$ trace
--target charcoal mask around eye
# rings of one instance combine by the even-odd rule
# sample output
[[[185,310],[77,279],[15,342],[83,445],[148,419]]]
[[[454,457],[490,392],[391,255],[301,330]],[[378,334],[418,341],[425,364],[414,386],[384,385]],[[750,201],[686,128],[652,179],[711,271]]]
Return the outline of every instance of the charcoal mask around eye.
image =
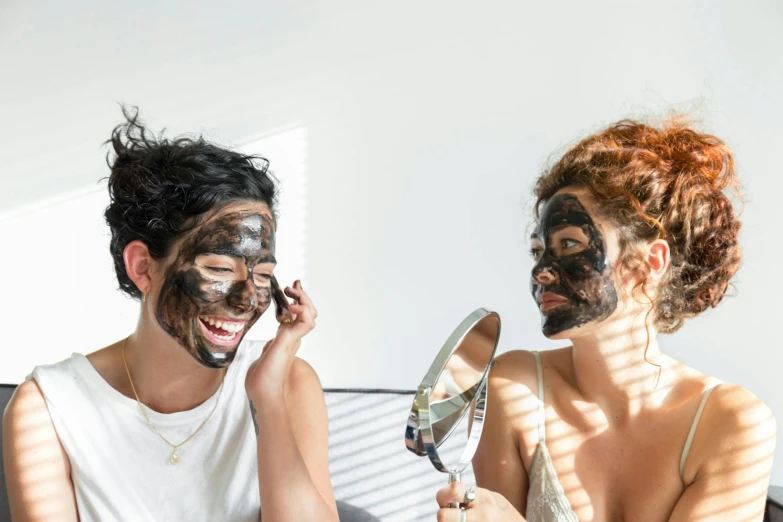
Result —
[[[268,215],[257,212],[242,211],[225,214],[207,222],[192,232],[183,242],[176,258],[167,269],[157,305],[156,318],[161,327],[200,363],[211,368],[227,367],[234,359],[237,347],[248,330],[270,306],[272,299],[272,286],[258,286],[254,280],[253,269],[260,263],[274,263],[275,239],[274,223]],[[230,280],[211,279],[208,272],[196,265],[196,258],[203,254],[227,255],[242,260],[239,264],[242,272]],[[240,332],[226,332],[220,339],[211,334],[215,327],[203,319],[221,316],[244,326]]]
[[[612,281],[612,268],[608,260],[605,241],[589,214],[576,196],[569,194],[553,196],[544,206],[535,233],[545,245],[543,252],[533,269],[531,279],[531,292],[536,301],[544,292],[550,292],[566,299],[565,303],[542,312],[542,332],[548,337],[593,322],[607,319],[617,307],[618,299],[615,287]],[[567,255],[558,255],[552,243],[552,236],[556,231],[569,226],[579,227],[588,239],[588,247],[578,253]],[[546,271],[549,275],[548,284],[543,284],[539,276]]]

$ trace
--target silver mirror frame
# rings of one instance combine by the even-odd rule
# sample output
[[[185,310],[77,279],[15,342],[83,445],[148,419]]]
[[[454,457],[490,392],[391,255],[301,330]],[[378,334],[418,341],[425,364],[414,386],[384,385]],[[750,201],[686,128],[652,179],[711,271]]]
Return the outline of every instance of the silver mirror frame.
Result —
[[[461,473],[470,464],[478,446],[483,426],[487,398],[486,389],[487,380],[499,341],[501,324],[499,314],[480,307],[466,317],[458,326],[444,344],[429,369],[417,390],[406,427],[405,441],[407,449],[420,456],[428,456],[435,468],[442,472],[450,474],[450,482],[458,480]],[[437,444],[434,438],[431,406],[429,400],[430,394],[451,357],[474,326],[487,316],[494,316],[498,323],[498,331],[489,360],[480,380],[476,386],[476,393],[469,402],[475,402],[471,427],[468,441],[455,468],[446,467],[436,449],[450,434],[464,415],[471,409],[469,407],[464,410],[455,424]]]

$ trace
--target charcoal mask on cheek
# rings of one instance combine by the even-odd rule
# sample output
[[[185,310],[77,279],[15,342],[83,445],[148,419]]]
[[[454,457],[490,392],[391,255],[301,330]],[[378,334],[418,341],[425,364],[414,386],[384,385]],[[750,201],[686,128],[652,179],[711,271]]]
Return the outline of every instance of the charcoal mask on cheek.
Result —
[[[545,206],[534,234],[544,243],[545,249],[533,269],[531,280],[531,292],[536,300],[542,293],[550,292],[566,299],[565,303],[542,312],[542,332],[548,337],[596,321],[608,318],[617,307],[618,300],[616,290],[611,278],[612,269],[607,257],[606,246],[602,236],[589,214],[576,196],[569,194],[561,194],[550,199]],[[566,227],[579,227],[587,238],[587,247],[576,253],[562,255],[553,243],[552,234]],[[541,276],[547,271],[546,277]]]
[[[234,358],[237,346],[247,331],[269,307],[272,300],[271,284],[259,285],[254,281],[253,269],[260,263],[274,263],[275,238],[274,225],[270,217],[262,213],[236,212],[224,215],[209,221],[191,233],[181,245],[177,257],[167,270],[157,304],[156,317],[161,327],[174,338],[200,363],[211,368],[225,368]],[[208,268],[197,266],[196,259],[203,254],[214,254],[236,258],[240,273],[214,275]],[[217,327],[207,324],[202,318],[229,318],[233,324],[244,324],[240,332],[223,332],[228,339],[220,340],[209,334]]]

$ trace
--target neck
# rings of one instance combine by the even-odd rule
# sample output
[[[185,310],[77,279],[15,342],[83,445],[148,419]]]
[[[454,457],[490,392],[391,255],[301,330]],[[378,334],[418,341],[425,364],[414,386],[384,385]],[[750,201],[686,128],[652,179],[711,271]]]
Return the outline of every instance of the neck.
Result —
[[[208,368],[200,364],[175,340],[165,333],[153,319],[145,318],[143,313],[136,330],[127,340],[125,346],[125,356],[132,381],[139,401],[155,411],[162,413],[172,413],[191,409],[204,402],[216,392],[221,384],[225,371]],[[128,387],[132,397],[134,392]]]
[[[604,412],[609,422],[621,422],[636,415],[644,408],[660,404],[671,385],[673,360],[661,353],[657,340],[657,331],[651,326],[649,330],[649,337],[644,325],[644,314],[626,320],[611,318],[597,330],[573,339],[573,363],[575,383],[585,399],[598,405]]]

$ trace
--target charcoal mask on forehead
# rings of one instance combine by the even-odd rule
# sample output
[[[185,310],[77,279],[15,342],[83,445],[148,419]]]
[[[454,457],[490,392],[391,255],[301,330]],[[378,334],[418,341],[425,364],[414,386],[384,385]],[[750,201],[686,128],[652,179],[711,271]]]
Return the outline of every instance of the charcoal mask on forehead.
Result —
[[[161,327],[174,338],[200,363],[211,368],[225,368],[234,358],[237,347],[247,331],[269,307],[277,289],[273,276],[261,278],[253,274],[256,265],[263,263],[275,263],[275,230],[273,220],[263,212],[239,211],[221,215],[199,226],[186,237],[180,247],[176,258],[167,269],[157,304],[156,317]],[[233,257],[233,269],[227,269],[232,263],[215,263],[211,255]],[[216,318],[224,319],[219,326]]]
[[[565,299],[562,304],[542,312],[542,332],[548,337],[596,321],[608,318],[617,307],[618,301],[616,290],[611,278],[612,268],[608,260],[605,241],[589,214],[576,196],[569,194],[561,194],[553,197],[545,204],[533,236],[537,238],[545,245],[532,271],[531,292],[536,302],[542,293],[552,293]],[[562,241],[561,236],[568,237],[568,227],[578,227],[587,239],[582,245],[568,249],[554,243],[555,239]]]

